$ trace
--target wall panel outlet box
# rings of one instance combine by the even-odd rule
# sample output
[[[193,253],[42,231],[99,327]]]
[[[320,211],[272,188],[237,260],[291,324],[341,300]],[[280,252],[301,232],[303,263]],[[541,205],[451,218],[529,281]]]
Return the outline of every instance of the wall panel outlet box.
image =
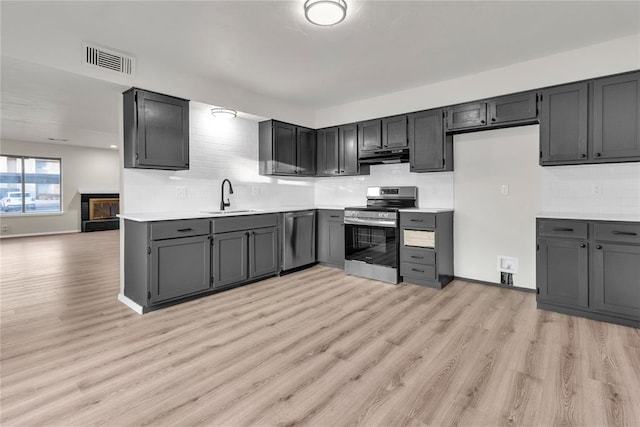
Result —
[[[593,195],[601,195],[602,193],[602,185],[598,183],[593,183],[592,186],[591,191]]]
[[[186,198],[188,194],[188,191],[186,187],[176,187],[176,198],[183,199],[181,198]]]
[[[501,256],[497,256],[497,268],[499,272],[512,273],[510,274],[517,273],[518,267],[518,258],[513,257]]]
[[[505,184],[502,184],[501,187],[501,194],[505,196],[509,195],[509,185]]]

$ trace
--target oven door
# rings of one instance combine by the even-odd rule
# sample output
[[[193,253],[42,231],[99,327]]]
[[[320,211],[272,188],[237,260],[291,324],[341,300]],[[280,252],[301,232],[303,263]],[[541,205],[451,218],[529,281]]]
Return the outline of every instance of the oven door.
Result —
[[[398,268],[398,230],[397,226],[383,226],[356,224],[349,223],[345,220],[345,260],[361,261],[370,264],[380,265],[392,268]]]

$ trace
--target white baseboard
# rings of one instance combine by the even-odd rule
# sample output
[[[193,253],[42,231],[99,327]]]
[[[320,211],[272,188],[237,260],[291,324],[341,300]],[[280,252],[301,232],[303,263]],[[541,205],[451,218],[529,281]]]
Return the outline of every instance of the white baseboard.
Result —
[[[121,302],[134,311],[138,314],[143,314],[143,307],[139,305],[121,293],[119,293],[117,299]]]
[[[48,232],[29,233],[21,234],[6,234],[0,235],[0,239],[4,238],[25,237],[42,236],[51,235],[64,234],[77,233],[81,232],[81,231],[77,229],[75,230],[67,230]]]

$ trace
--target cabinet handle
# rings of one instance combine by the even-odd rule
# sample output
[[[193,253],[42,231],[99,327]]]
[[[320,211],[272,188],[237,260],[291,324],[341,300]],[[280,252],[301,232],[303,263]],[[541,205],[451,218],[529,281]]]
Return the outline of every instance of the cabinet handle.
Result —
[[[491,118],[491,122],[496,122],[496,118]]]
[[[612,231],[612,234],[616,235],[631,236],[637,236],[637,233],[635,232],[617,231]]]
[[[339,218],[339,216],[337,215],[330,215],[331,218]]]
[[[485,124],[487,122],[485,120],[481,120],[480,122],[481,124]]]
[[[424,272],[424,270],[414,268],[410,269],[415,272],[425,273]]]
[[[586,246],[586,244],[582,243],[581,245],[580,243],[580,248],[585,248]]]
[[[572,232],[575,230],[572,228],[565,228],[559,227],[555,227],[551,229],[554,231],[568,232]]]
[[[192,228],[185,228],[183,229],[179,229],[176,231],[181,232],[185,232],[192,231]]]
[[[425,259],[423,258],[425,257],[421,256],[412,255],[411,258],[414,259]]]
[[[595,157],[601,157],[601,153],[595,153]]]
[[[602,246],[600,245],[596,245],[596,249],[602,249]]]
[[[414,222],[424,222],[424,220],[422,219],[412,219],[409,221]]]
[[[245,235],[248,236],[250,235],[250,232],[246,231],[248,232],[245,232]]]
[[[580,155],[580,158],[586,158],[587,156],[587,155],[583,153],[583,154]]]

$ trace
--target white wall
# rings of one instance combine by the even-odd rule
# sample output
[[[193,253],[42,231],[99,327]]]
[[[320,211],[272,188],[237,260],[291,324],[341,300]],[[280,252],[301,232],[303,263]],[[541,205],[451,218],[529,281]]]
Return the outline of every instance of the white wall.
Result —
[[[218,210],[221,197],[221,181],[227,177],[233,184],[234,194],[230,196],[231,209],[266,208],[285,206],[311,206],[314,202],[313,179],[291,178],[272,178],[260,176],[258,172],[258,122],[238,118],[229,120],[215,119],[211,116],[209,108],[200,103],[190,103],[190,171],[168,171],[133,169],[123,169],[123,213],[150,212]],[[177,187],[186,189],[186,197],[177,197]],[[229,192],[226,186],[225,195]]]
[[[541,168],[538,164],[539,140],[539,125],[457,135],[454,140],[455,156],[454,272],[456,276],[496,283],[500,283],[500,274],[497,270],[497,256],[515,257],[519,260],[518,271],[514,276],[514,285],[526,288],[535,288],[535,220],[540,203]],[[508,185],[508,196],[501,193],[501,185]]]
[[[454,202],[453,172],[425,173],[409,173],[409,163],[403,164],[375,165],[371,166],[370,175],[350,177],[317,178],[315,185],[315,203],[319,206],[357,206],[366,204],[366,187],[371,186],[386,186],[405,185],[418,187],[418,201],[419,207],[439,208],[452,208]]]
[[[582,48],[515,64],[505,67],[420,87],[323,109],[316,112],[316,124],[318,128],[442,106],[500,95],[632,70],[640,69],[640,34]]]
[[[17,155],[62,158],[62,214],[31,214],[23,216],[4,216],[0,217],[3,226],[8,226],[8,231],[2,233],[2,237],[9,236],[80,231],[81,225],[79,189],[104,190],[116,191],[119,187],[119,159],[117,150],[100,149],[47,143],[8,141],[2,141],[0,152],[4,155]]]

